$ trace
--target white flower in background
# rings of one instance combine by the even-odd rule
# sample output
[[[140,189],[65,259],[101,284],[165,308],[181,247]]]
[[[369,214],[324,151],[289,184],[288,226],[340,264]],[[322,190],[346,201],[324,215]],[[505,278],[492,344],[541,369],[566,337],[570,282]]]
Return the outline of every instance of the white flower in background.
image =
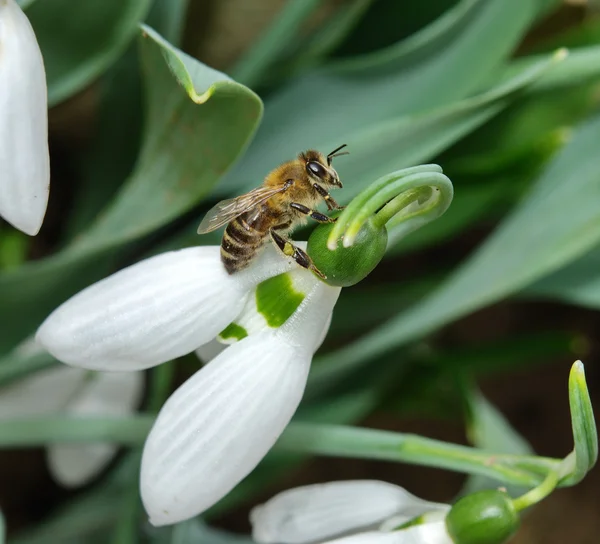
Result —
[[[3,388],[0,388],[0,420],[17,420],[21,418],[62,414],[77,417],[107,417],[123,415],[133,412],[140,403],[144,385],[144,378],[141,372],[125,373],[97,373],[61,365],[37,372]],[[66,487],[77,487],[90,481],[110,463],[118,448],[116,444],[102,443],[90,443],[88,444],[54,444],[47,446],[46,453],[50,473],[57,482]]]
[[[87,288],[54,311],[40,327],[36,339],[55,357],[74,366],[104,370],[132,370],[150,367],[193,351],[209,343],[218,335],[221,342],[232,343],[174,392],[163,407],[145,444],[141,472],[141,495],[152,524],[171,524],[197,515],[218,501],[252,470],[273,445],[295,412],[303,393],[312,357],[326,333],[341,288],[328,286],[268,245],[260,256],[248,269],[229,275],[220,262],[218,247],[198,247],[162,254],[127,268]]]
[[[431,502],[420,499],[398,486],[386,482],[371,480],[333,482],[306,486],[288,490],[277,495],[264,504],[253,509],[250,516],[253,529],[253,539],[260,544],[306,544],[325,541],[338,544],[453,544],[445,528],[444,518],[450,509],[449,505]],[[406,524],[407,528],[397,529]]]
[[[47,94],[45,74],[42,56],[33,30],[26,16],[14,0],[0,0],[0,216],[17,228],[30,235],[35,235],[39,231],[45,214],[48,198],[50,173],[49,168],[47,117]]]

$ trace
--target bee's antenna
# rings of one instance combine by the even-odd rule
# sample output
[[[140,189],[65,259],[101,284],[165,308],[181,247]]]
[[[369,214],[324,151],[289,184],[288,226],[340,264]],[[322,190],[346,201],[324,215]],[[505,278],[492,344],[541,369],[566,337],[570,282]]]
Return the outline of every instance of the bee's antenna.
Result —
[[[327,155],[327,161],[328,165],[331,165],[332,159],[339,156],[349,154],[349,152],[345,151],[347,152],[337,153],[343,148],[347,147],[347,144],[344,144],[334,150]]]

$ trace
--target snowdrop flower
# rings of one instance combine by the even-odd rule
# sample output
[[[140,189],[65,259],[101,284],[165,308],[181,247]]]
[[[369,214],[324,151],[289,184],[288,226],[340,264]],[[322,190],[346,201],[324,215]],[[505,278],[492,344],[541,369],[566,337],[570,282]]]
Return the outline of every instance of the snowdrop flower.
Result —
[[[341,288],[327,285],[268,246],[248,269],[229,275],[220,262],[218,247],[196,247],[159,255],[125,269],[89,287],[65,303],[51,314],[38,330],[37,339],[54,356],[70,365],[101,370],[132,370],[150,367],[193,351],[217,338],[230,345],[174,392],[163,407],[145,443],[141,471],[141,495],[151,522],[156,525],[171,524],[194,516],[210,507],[225,495],[254,468],[275,442],[293,415],[301,399],[313,354],[324,338]]]
[[[0,216],[17,228],[30,235],[35,235],[39,231],[45,214],[48,198],[50,173],[47,137],[47,92],[43,59],[33,30],[26,16],[14,0],[0,0]]]
[[[366,480],[356,480],[304,486],[280,493],[264,504],[253,509],[251,513],[254,540],[261,544],[305,544],[325,541],[338,544],[452,544],[444,525],[444,518],[450,507],[445,504],[435,503],[419,499],[402,488],[382,481]],[[405,524],[411,525],[404,529],[394,530]],[[327,540],[341,535],[348,535],[331,541]]]
[[[78,417],[93,416],[116,416],[131,413],[140,402],[143,389],[144,379],[142,373],[94,373],[81,369],[61,365],[37,372],[15,383],[0,389],[0,419],[9,420],[53,414],[61,414]],[[108,465],[118,449],[117,445],[105,443],[88,444],[50,444],[45,451],[50,472],[56,481],[65,487],[75,487],[83,485],[91,480]]]

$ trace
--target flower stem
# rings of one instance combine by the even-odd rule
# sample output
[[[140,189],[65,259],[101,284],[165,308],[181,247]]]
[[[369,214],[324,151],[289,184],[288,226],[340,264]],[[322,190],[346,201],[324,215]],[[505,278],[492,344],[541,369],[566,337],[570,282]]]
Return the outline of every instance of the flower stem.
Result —
[[[558,472],[554,470],[550,470],[547,475],[544,481],[538,486],[519,497],[513,500],[513,504],[516,510],[521,511],[539,502],[546,497],[557,487],[559,480]]]

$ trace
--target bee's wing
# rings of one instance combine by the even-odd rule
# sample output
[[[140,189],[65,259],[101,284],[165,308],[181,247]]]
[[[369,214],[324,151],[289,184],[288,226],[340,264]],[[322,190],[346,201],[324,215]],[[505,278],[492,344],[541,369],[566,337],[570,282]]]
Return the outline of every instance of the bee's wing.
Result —
[[[197,230],[198,234],[203,234],[213,231],[226,224],[245,212],[264,202],[273,196],[286,190],[286,185],[277,188],[267,187],[259,187],[245,194],[235,198],[221,201],[208,211]]]

